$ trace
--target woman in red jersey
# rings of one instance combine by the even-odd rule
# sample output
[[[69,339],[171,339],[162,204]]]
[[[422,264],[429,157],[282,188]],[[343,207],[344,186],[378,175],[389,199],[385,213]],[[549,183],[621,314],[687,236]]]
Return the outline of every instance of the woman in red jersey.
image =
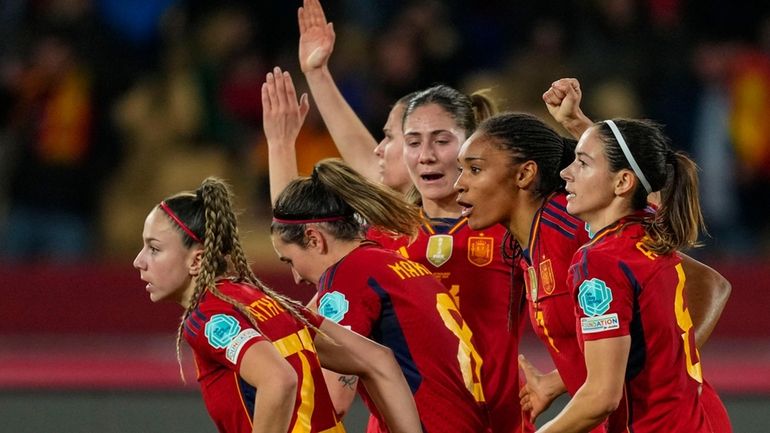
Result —
[[[584,221],[595,235],[574,255],[567,279],[575,306],[576,326],[587,369],[586,380],[562,412],[541,428],[541,432],[587,432],[608,417],[610,431],[661,432],[713,432],[700,400],[702,371],[695,340],[694,329],[684,290],[686,278],[677,250],[695,245],[703,222],[698,199],[696,166],[685,154],[672,150],[660,127],[649,121],[631,120],[609,120],[594,125],[583,134],[575,150],[575,160],[560,174],[566,182],[567,211]],[[661,191],[661,205],[654,213],[648,209],[648,194]]]
[[[504,433],[533,431],[527,417],[522,416],[518,396],[520,387],[518,371],[509,367],[516,362],[521,321],[519,306],[508,303],[523,286],[519,275],[512,277],[510,267],[504,263],[499,247],[505,232],[501,226],[480,232],[469,229],[455,202],[452,186],[457,175],[456,158],[460,144],[471,134],[477,123],[495,110],[490,100],[481,93],[468,96],[448,86],[438,86],[413,94],[409,100],[394,107],[384,128],[385,139],[378,145],[337,89],[328,70],[328,59],[333,49],[334,33],[317,0],[307,0],[299,12],[300,42],[300,63],[318,108],[341,154],[352,167],[370,179],[404,192],[414,184],[423,209],[422,225],[414,242],[371,233],[370,237],[429,268],[451,293],[476,337],[477,347],[485,360],[483,368],[485,392],[494,432]],[[271,192],[273,199],[296,174],[294,133],[268,136]],[[262,94],[265,120],[265,133],[281,114],[297,105],[292,86],[291,97],[284,96],[283,88],[289,88],[288,76],[275,69],[268,77]],[[411,143],[410,149],[404,149],[404,139],[407,125]],[[414,103],[406,116],[403,112],[413,99]],[[411,167],[407,173],[405,162],[408,158]]]
[[[156,205],[146,219],[143,232],[143,247],[133,262],[154,302],[168,300],[180,303],[185,308],[177,338],[177,355],[183,337],[192,348],[205,404],[218,429],[223,432],[345,432],[337,418],[322,376],[321,366],[359,375],[392,431],[420,432],[421,428],[411,393],[390,351],[306,310],[301,306],[264,286],[252,273],[240,244],[236,218],[232,210],[229,190],[222,181],[209,177],[196,191],[177,194]]]
[[[482,360],[474,346],[473,334],[464,321],[447,289],[437,281],[426,267],[366,239],[367,223],[396,235],[411,236],[418,230],[419,214],[415,207],[405,202],[399,194],[370,182],[338,160],[324,160],[317,164],[311,176],[292,181],[276,199],[271,228],[273,243],[281,260],[289,264],[297,282],[307,282],[317,286],[316,307],[321,315],[392,349],[412,390],[422,424],[427,432],[482,432],[489,428],[481,379]],[[330,373],[327,378],[338,412],[344,414],[353,400],[356,388],[356,377]],[[374,417],[368,431],[388,432],[377,409],[371,405],[367,389],[362,394]]]
[[[523,270],[527,287],[526,296],[532,327],[548,350],[556,367],[550,374],[541,376],[522,356],[520,360],[528,380],[522,394],[525,409],[531,409],[533,418],[547,408],[555,397],[566,391],[573,396],[585,381],[586,372],[577,338],[573,317],[574,305],[566,283],[568,269],[573,255],[588,239],[584,223],[566,212],[566,194],[558,174],[570,161],[575,142],[561,137],[536,117],[521,113],[505,113],[486,120],[462,147],[459,160],[463,172],[455,185],[459,192],[458,201],[463,205],[471,227],[480,229],[495,224],[503,224],[508,228],[514,241],[515,264]],[[714,293],[730,290],[726,280],[710,268],[684,256],[688,276],[694,275],[686,284],[696,290],[695,301],[700,309],[721,311],[727,298]],[[697,328],[707,335],[714,328],[718,314],[698,316],[708,320],[695,323]]]

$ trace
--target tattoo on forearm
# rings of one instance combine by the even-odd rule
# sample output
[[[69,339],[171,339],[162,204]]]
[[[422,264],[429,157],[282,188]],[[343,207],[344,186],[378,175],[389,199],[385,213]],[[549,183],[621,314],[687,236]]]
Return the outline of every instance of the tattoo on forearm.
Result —
[[[353,390],[357,382],[358,378],[357,376],[352,375],[350,376],[341,376],[337,379],[342,385],[345,389],[346,388]]]

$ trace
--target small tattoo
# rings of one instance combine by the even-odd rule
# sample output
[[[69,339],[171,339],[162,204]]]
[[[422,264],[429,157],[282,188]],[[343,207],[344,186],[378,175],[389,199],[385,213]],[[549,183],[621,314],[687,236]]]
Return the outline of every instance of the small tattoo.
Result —
[[[357,382],[358,378],[357,376],[352,375],[350,376],[341,376],[337,379],[342,385],[345,389],[346,388],[353,390]]]

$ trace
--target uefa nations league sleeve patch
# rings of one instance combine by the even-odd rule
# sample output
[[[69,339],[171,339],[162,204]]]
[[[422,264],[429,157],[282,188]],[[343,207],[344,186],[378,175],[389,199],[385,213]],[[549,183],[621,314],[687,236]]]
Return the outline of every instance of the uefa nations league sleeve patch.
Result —
[[[318,310],[320,315],[338,324],[345,316],[349,309],[349,303],[344,294],[336,291],[324,294],[320,300]]]
[[[240,332],[241,328],[237,320],[232,316],[224,314],[216,314],[205,324],[205,335],[210,345],[217,349],[223,349],[228,346],[234,337]]]
[[[586,316],[598,316],[602,315],[608,311],[612,300],[612,292],[605,282],[596,278],[583,281],[579,287],[578,296],[579,305]]]

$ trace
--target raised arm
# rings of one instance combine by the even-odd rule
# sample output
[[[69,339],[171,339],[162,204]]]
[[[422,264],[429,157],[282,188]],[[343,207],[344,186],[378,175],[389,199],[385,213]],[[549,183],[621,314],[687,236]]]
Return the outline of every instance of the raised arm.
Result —
[[[314,340],[323,367],[340,373],[357,375],[384,419],[390,431],[394,433],[422,432],[419,418],[412,394],[400,368],[396,362],[391,350],[342,327],[328,320],[324,320],[320,328],[329,338],[319,335]]]
[[[255,398],[252,433],[285,433],[288,429],[294,411],[298,379],[296,373],[289,364],[268,341],[261,341],[249,347],[243,356],[239,372],[241,377],[247,382],[259,390]]]
[[[578,80],[573,78],[562,78],[552,83],[551,87],[544,93],[542,97],[551,116],[571,134],[575,139],[579,139],[583,132],[590,127],[593,123],[582,111],[580,107],[580,102],[582,98],[582,92]]]
[[[263,127],[268,147],[269,172],[271,203],[275,203],[278,196],[289,183],[298,176],[295,143],[298,135],[309,109],[309,104],[307,94],[303,94],[298,102],[295,89],[290,74],[275,66],[273,72],[267,74],[266,81],[262,86],[261,93],[263,109]]]
[[[703,347],[714,329],[726,304],[731,292],[731,284],[720,274],[712,268],[684,254],[679,253],[686,277],[685,286],[685,294],[689,311],[695,328],[695,341],[698,348]]]
[[[304,0],[304,6],[299,8],[298,17],[300,34],[299,49],[299,61],[316,105],[343,159],[354,169],[371,180],[379,181],[378,162],[374,150],[378,142],[372,135],[346,101],[336,85],[328,67],[328,62],[334,46],[335,35],[332,23],[328,23],[319,0]]]

